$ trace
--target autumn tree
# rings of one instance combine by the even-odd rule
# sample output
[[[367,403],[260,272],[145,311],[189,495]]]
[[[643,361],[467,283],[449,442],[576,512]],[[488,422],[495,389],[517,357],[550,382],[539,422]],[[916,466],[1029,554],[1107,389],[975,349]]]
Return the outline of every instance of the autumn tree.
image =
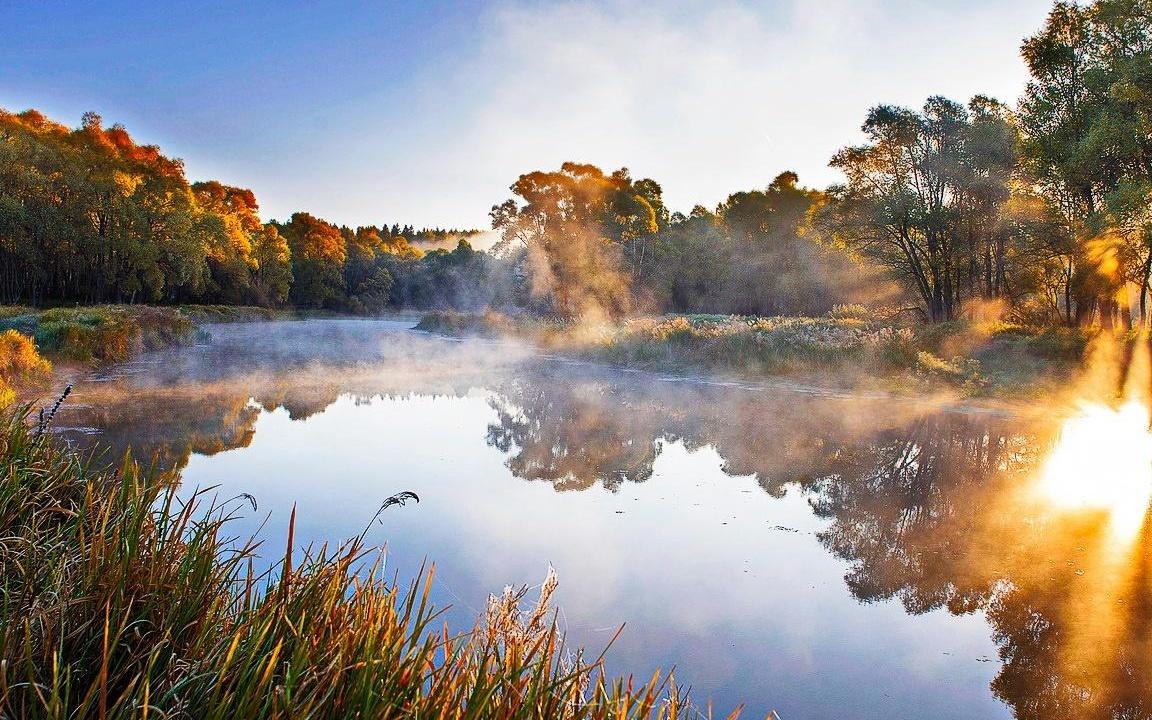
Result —
[[[556,172],[535,171],[521,176],[510,188],[516,197],[491,208],[492,227],[502,233],[497,252],[519,257],[528,279],[531,296],[543,309],[568,317],[613,317],[627,312],[631,306],[630,275],[644,272],[644,239],[658,231],[660,214],[652,202],[659,197],[658,185],[650,181],[634,182],[625,168],[608,175],[593,165],[567,162]]]
[[[164,157],[156,147],[136,144],[121,126],[104,127],[101,117],[88,112],[80,128],[72,129],[50,121],[36,111],[14,114],[0,111],[0,290],[5,301],[42,302],[51,299],[141,301],[159,301],[202,284],[206,270],[195,235],[201,228],[201,214],[185,179],[181,162]]]
[[[276,226],[277,231],[284,236],[290,249],[294,282],[290,291],[290,299],[294,305],[307,308],[338,308],[345,296],[346,287],[343,272],[343,267],[348,255],[346,242],[339,228],[304,212],[293,213],[288,223]]]

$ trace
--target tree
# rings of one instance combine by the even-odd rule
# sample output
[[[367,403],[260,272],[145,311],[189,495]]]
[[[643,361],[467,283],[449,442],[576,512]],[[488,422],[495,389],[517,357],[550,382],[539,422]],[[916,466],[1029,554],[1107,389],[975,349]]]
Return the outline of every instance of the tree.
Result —
[[[252,273],[257,263],[253,255],[253,247],[257,236],[263,233],[263,226],[258,215],[258,205],[251,190],[224,185],[216,181],[193,183],[192,188],[197,206],[206,216],[205,251],[212,282],[209,294],[232,304],[253,302]]]
[[[968,109],[943,97],[931,97],[920,112],[892,106],[874,106],[862,128],[868,138],[867,144],[841,149],[830,164],[844,172],[847,182],[829,189],[831,200],[823,216],[823,227],[836,238],[888,268],[920,297],[928,318],[934,322],[955,317],[965,296],[976,295],[979,256],[1003,255],[997,230],[999,208],[1008,196],[1007,187],[1014,161],[1011,129],[998,104],[984,98],[975,98]],[[1003,285],[1002,279],[988,272],[987,295]]]
[[[346,242],[339,228],[307,213],[299,212],[293,214],[289,222],[276,228],[286,238],[291,254],[294,283],[289,293],[293,305],[310,308],[337,308],[343,303],[346,288],[342,270],[348,254]]]
[[[659,255],[652,260],[655,269],[646,283],[656,306],[680,312],[730,312],[731,308],[722,299],[723,290],[730,281],[734,261],[733,246],[720,218],[702,206],[696,206],[688,217],[678,213],[671,217],[666,229],[661,232],[658,245]]]
[[[291,252],[288,244],[275,225],[269,224],[263,226],[253,241],[252,257],[255,267],[253,282],[256,304],[278,306],[287,302],[293,280],[291,266]]]
[[[1042,29],[1023,43],[1022,52],[1032,77],[1019,106],[1025,156],[1039,186],[1060,214],[1072,240],[1068,274],[1070,279],[1065,310],[1069,322],[1087,322],[1096,314],[1108,325],[1117,311],[1117,294],[1129,280],[1138,283],[1143,319],[1152,260],[1149,214],[1152,192],[1152,4],[1145,0],[1099,0],[1085,6],[1058,1]]]
[[[567,162],[556,172],[534,172],[522,175],[510,189],[521,200],[511,199],[491,209],[492,226],[502,234],[497,252],[520,255],[529,282],[531,296],[542,304],[542,308],[566,317],[613,317],[625,313],[631,307],[630,278],[625,268],[626,249],[633,274],[644,272],[644,239],[658,231],[658,211],[652,204],[659,196],[659,186],[649,180],[634,184],[625,168],[607,176],[596,166]]]
[[[733,193],[717,209],[717,214],[728,234],[733,261],[721,295],[724,307],[729,311],[750,314],[795,314],[824,312],[832,307],[827,302],[828,288],[836,273],[826,260],[823,250],[807,232],[808,213],[823,200],[822,193],[800,187],[796,173],[784,172],[777,176],[765,190]]]

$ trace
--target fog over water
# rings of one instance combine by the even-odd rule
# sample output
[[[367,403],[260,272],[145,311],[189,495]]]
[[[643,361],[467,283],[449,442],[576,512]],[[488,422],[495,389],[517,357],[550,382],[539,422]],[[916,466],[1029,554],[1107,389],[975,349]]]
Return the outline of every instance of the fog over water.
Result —
[[[861,397],[777,383],[743,383],[615,370],[547,357],[514,343],[448,340],[418,333],[402,322],[325,320],[212,326],[210,344],[157,353],[81,380],[59,420],[60,433],[76,443],[98,443],[181,472],[183,494],[214,485],[221,498],[250,492],[260,504],[234,527],[238,534],[260,531],[270,563],[280,556],[289,512],[296,506],[298,542],[338,541],[361,532],[385,497],[403,489],[418,493],[422,502],[388,509],[367,537],[388,549],[389,566],[410,579],[426,559],[436,564],[434,595],[453,627],[468,628],[491,594],[510,584],[538,584],[551,564],[559,575],[558,618],[573,643],[599,650],[625,625],[608,655],[610,669],[646,678],[656,666],[673,667],[699,703],[711,700],[721,712],[745,701],[750,718],[774,709],[784,718],[1041,717],[1075,706],[1087,717],[1148,713],[1148,648],[1129,639],[1148,637],[1146,532],[1107,552],[1100,516],[1063,516],[1022,493],[1053,438],[1051,423],[1028,414],[995,413],[877,396]]]

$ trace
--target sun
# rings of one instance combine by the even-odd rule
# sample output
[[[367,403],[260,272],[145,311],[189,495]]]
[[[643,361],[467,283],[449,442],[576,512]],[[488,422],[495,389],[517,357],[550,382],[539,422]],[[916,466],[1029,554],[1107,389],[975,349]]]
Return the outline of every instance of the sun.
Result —
[[[1151,418],[1148,404],[1135,399],[1130,399],[1116,408],[1102,403],[1086,403],[1062,425],[1056,445],[1046,460],[1041,471],[1039,487],[1042,496],[1054,506],[1069,510],[1080,509],[1106,511],[1113,536],[1131,538],[1140,530],[1152,499],[1152,433],[1149,429]]]

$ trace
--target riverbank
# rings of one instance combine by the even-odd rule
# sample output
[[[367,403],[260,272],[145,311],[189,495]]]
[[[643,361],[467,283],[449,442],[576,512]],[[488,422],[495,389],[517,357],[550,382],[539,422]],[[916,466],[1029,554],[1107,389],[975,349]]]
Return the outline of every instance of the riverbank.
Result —
[[[0,331],[15,330],[34,339],[38,351],[52,361],[86,363],[121,362],[145,351],[192,343],[203,337],[192,314],[180,308],[112,305],[39,310],[16,306],[0,307]]]
[[[1060,328],[1033,328],[1001,322],[957,322],[934,325],[914,325],[883,318],[869,318],[860,309],[842,308],[826,317],[752,317],[701,315],[676,315],[631,319],[608,325],[593,325],[496,314],[426,313],[419,323],[418,330],[451,336],[516,337],[553,352],[610,365],[671,373],[713,372],[747,378],[781,377],[846,389],[902,393],[949,392],[963,397],[1009,399],[1030,398],[1057,392],[1076,376],[1095,336],[1092,330]]]
[[[153,306],[140,305],[95,305],[41,309],[24,306],[0,306],[0,386],[0,408],[19,398],[38,394],[61,383],[55,382],[63,371],[127,361],[144,352],[207,342],[210,334],[201,326],[209,324],[269,321],[329,315],[257,307],[216,305]]]
[[[206,333],[198,327],[203,318],[221,314],[214,308],[191,308],[109,305],[68,308],[38,309],[20,306],[0,306],[0,408],[20,398],[39,394],[55,383],[60,372],[77,367],[90,367],[125,361],[145,351],[190,344],[206,339]]]
[[[258,545],[230,537],[232,518],[257,509],[246,496],[214,504],[202,496],[177,498],[175,476],[149,476],[128,459],[119,468],[95,466],[21,413],[6,412],[0,419],[0,532],[7,539],[0,563],[0,717],[142,717],[143,709],[164,717],[350,717],[659,718],[698,717],[677,696],[673,681],[655,678],[645,683],[604,677],[599,659],[565,647],[548,603],[556,578],[546,579],[537,602],[524,602],[524,592],[494,597],[471,631],[445,628],[428,602],[431,572],[402,588],[384,578],[382,556],[357,537],[338,545],[290,551],[269,572],[255,573]],[[404,512],[386,501],[379,512]],[[291,524],[285,547],[294,548]]]
[[[704,315],[677,315],[637,318],[606,325],[593,325],[523,316],[429,312],[422,315],[416,329],[449,336],[518,338],[549,352],[613,366],[679,374],[713,374],[743,379],[780,378],[842,390],[907,394],[944,393],[958,397],[1013,401],[1055,396],[1076,379],[1095,335],[1092,329],[1034,328],[1002,322],[958,322],[930,325],[901,322],[899,318],[872,317],[860,307],[845,307],[825,317],[751,317]],[[0,350],[0,404],[42,393],[62,377],[46,370],[51,365],[62,371],[126,361],[142,352],[208,341],[205,324],[310,318],[320,315],[253,307],[102,305],[41,310],[0,305],[0,333],[14,331],[34,342],[33,348],[12,335]]]

